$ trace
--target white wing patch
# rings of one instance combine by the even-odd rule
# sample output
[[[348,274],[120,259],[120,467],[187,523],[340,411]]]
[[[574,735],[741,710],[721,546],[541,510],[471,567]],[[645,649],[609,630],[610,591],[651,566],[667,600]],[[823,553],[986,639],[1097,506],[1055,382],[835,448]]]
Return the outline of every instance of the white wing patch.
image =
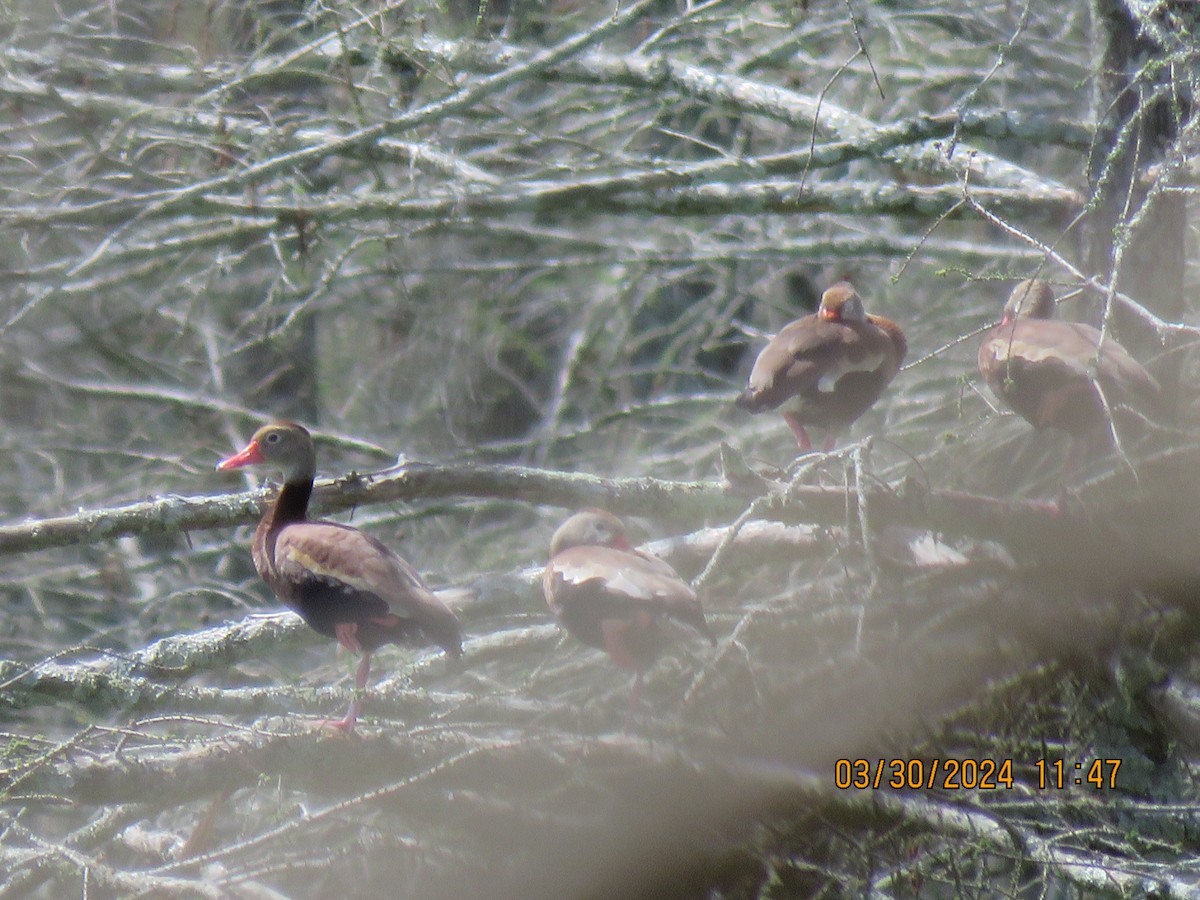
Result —
[[[868,354],[856,362],[848,359],[843,359],[828,369],[817,382],[817,390],[822,393],[832,393],[836,388],[837,383],[843,376],[855,372],[876,372],[884,363],[887,357],[882,353]]]
[[[599,579],[603,581],[606,589],[639,600],[652,600],[657,594],[647,590],[647,586],[621,569],[608,566],[596,566],[565,561],[557,561],[554,566],[555,571],[565,582],[576,585]]]
[[[1031,362],[1053,361],[1085,376],[1088,374],[1088,368],[1075,359],[1054,348],[1015,339],[1011,341],[1004,337],[998,337],[990,340],[987,345],[988,352],[999,362],[1003,363],[1014,357]]]

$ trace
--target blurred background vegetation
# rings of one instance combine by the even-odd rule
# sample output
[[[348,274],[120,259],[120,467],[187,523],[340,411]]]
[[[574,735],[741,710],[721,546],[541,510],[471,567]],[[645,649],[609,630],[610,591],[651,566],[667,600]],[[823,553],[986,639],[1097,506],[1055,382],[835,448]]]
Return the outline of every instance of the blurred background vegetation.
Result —
[[[265,419],[297,418],[318,433],[321,473],[372,472],[402,457],[459,466],[514,464],[567,473],[720,482],[722,445],[782,483],[1056,499],[1066,442],[997,409],[975,373],[976,332],[994,321],[1013,281],[1035,273],[1081,294],[1062,315],[1109,325],[1170,390],[1169,420],[1122,458],[1095,452],[1073,482],[1067,524],[1153,562],[1127,574],[1027,561],[999,541],[914,526],[873,536],[850,494],[842,517],[744,533],[701,578],[720,648],[679,647],[649,677],[646,707],[626,722],[626,678],[597,653],[560,639],[530,577],[565,510],[511,498],[443,497],[360,507],[351,519],[402,552],[436,586],[471,586],[464,665],[401,649],[381,653],[363,736],[343,741],[312,728],[344,699],[352,663],[284,617],[250,618],[278,607],[249,564],[249,528],[158,532],[1,557],[0,896],[725,896],[1034,896],[1195,895],[1197,888],[1192,698],[1195,369],[1196,10],[1192,4],[736,0],[395,0],[380,2],[78,0],[50,4],[10,0],[0,21],[1,138],[0,438],[10,465],[0,476],[0,508],[10,524],[171,495],[215,494],[254,486],[211,471]],[[911,365],[830,458],[795,467],[793,440],[779,416],[747,417],[730,404],[763,341],[842,278],[908,332]],[[859,756],[1013,758],[1017,787],[999,792],[836,792],[832,760]],[[732,518],[633,504],[636,530],[692,579],[706,567]],[[1038,789],[1036,759],[1122,758],[1120,789]]]

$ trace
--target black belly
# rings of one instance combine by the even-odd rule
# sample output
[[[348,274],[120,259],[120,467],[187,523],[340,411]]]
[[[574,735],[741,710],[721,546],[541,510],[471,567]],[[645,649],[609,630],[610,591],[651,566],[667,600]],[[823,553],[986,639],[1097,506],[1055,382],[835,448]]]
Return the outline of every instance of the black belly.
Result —
[[[989,377],[989,385],[1014,411],[1036,427],[1059,428],[1077,437],[1105,426],[1107,419],[1103,403],[1091,381],[1086,377],[1060,366],[1031,362],[1015,357],[1006,363],[999,364],[998,371]],[[1114,393],[1109,400],[1114,402],[1118,399]]]
[[[590,646],[606,651],[610,649],[606,644],[602,623],[607,620],[631,621],[637,618],[637,607],[626,598],[616,598],[604,591],[598,582],[585,582],[557,592],[556,599],[559,605],[559,621],[572,636]],[[638,670],[648,668],[660,654],[663,642],[661,630],[652,616],[644,627],[635,627],[624,634],[623,642],[626,652],[636,661]]]
[[[823,392],[817,390],[807,391],[801,395],[797,414],[801,424],[837,431],[849,426],[866,412],[878,399],[887,383],[881,371],[869,372],[851,372],[844,375],[838,380],[833,391]],[[786,403],[783,408],[788,409]]]
[[[357,638],[366,650],[372,650],[387,643],[423,642],[423,636],[411,619],[391,615],[387,601],[375,594],[343,585],[334,586],[322,581],[313,581],[297,587],[288,603],[315,631],[329,638],[336,638],[336,626],[343,624],[355,624]]]

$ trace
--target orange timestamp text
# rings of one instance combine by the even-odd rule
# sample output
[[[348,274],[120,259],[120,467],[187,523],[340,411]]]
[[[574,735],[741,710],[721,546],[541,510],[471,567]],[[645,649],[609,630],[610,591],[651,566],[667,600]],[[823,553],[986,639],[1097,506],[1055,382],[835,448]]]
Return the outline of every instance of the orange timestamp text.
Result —
[[[836,759],[835,764],[835,787],[839,789],[877,789],[885,787],[895,789],[983,790],[1012,789],[1012,759],[936,758],[929,759]]]
[[[969,758],[935,758],[926,759],[876,758],[836,759],[834,770],[834,784],[837,789],[956,790],[1011,790],[1014,786],[1013,759]],[[1036,788],[1061,790],[1071,785],[1099,789],[1114,789],[1121,761],[1118,757],[1075,762],[1059,759],[1039,759],[1032,763]]]

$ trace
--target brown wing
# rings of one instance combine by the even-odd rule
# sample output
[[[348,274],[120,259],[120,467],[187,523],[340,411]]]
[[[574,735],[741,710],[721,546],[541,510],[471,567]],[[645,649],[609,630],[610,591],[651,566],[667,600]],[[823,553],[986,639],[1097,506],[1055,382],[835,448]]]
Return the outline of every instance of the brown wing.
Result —
[[[408,638],[415,629],[456,657],[461,651],[461,635],[456,616],[431,593],[413,566],[372,537],[352,527],[329,522],[304,522],[287,525],[278,532],[274,544],[274,567],[280,596],[293,605],[319,632],[339,622],[356,622],[361,626],[376,625],[384,638],[389,629],[399,638]]]
[[[666,616],[693,628],[712,642],[716,641],[704,620],[702,607],[694,591],[664,561],[640,553],[599,546],[579,546],[562,551],[549,561],[543,577],[543,589],[550,607],[569,630],[586,643],[603,647],[602,622],[611,619],[625,619],[646,613],[656,618]]]
[[[891,345],[892,354],[889,363],[892,370],[888,380],[897,373],[906,356],[908,347],[906,336],[899,325],[886,317],[875,315],[867,315],[867,321],[881,331],[887,338]]]
[[[821,405],[846,386],[844,380],[849,376],[856,393],[864,392],[870,396],[850,405],[855,408],[844,416],[818,414],[817,418],[846,419],[851,421],[874,402],[883,388],[897,372],[906,347],[902,332],[895,324],[876,316],[865,322],[829,322],[810,316],[789,324],[772,339],[757,358],[745,389],[735,402],[739,407],[754,412],[776,408],[793,397],[809,398]]]
[[[1160,389],[1154,378],[1113,338],[1106,339],[1097,361],[1100,331],[1086,324],[1044,320],[1021,319],[997,327],[982,341],[978,357],[979,369],[993,392],[1034,425],[1058,427],[1078,434],[1105,422],[1104,406],[1093,383],[1093,371],[1110,407],[1117,404],[1133,404],[1152,409],[1157,403]]]
[[[816,391],[822,375],[833,370],[846,352],[846,343],[854,334],[842,324],[824,321],[812,315],[790,323],[771,339],[757,357],[745,389],[735,402],[739,407],[754,412],[775,408],[796,394]]]
[[[1160,401],[1161,388],[1157,380],[1111,336],[1104,341],[1098,368],[1098,377],[1106,391],[1111,386],[1120,391],[1122,400],[1139,404],[1145,409],[1154,409]],[[1086,325],[1072,325],[1073,328],[1082,328],[1093,332],[1098,344],[1100,336],[1099,331]]]

